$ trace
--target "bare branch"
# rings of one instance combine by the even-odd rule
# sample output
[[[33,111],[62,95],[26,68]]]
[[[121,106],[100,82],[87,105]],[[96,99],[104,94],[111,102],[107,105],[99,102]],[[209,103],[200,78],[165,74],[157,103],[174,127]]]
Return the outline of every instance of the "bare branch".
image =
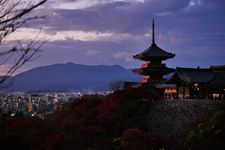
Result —
[[[0,20],[0,24],[8,23],[9,22],[14,21],[22,17],[32,11],[32,10],[45,3],[47,0],[42,0],[42,1],[30,7],[23,9],[22,10],[22,11],[14,16],[11,17],[3,20],[1,22]]]
[[[0,45],[4,39],[9,35],[10,35],[29,21],[41,18],[43,18],[44,17],[36,16],[28,16],[34,9],[44,4],[47,0],[39,0],[39,2],[34,3],[34,1],[30,0],[0,0]],[[4,75],[5,76],[0,77],[0,85],[7,80],[7,79],[27,62],[31,60],[34,55],[39,52],[41,47],[42,47],[45,42],[39,41],[35,41],[35,40],[28,43],[26,41],[26,46],[20,41],[16,44],[20,46],[13,46],[13,47],[6,50],[4,49],[0,49],[0,67],[8,63],[7,61],[15,58],[14,62],[11,62],[11,67],[8,68]]]

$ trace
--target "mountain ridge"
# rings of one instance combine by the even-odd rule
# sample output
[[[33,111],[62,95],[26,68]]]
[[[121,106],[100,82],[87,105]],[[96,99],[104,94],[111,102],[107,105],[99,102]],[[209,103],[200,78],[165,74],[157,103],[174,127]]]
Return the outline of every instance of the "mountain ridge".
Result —
[[[133,75],[130,70],[123,67],[119,65],[92,65],[76,64],[69,62],[70,63],[58,64],[54,64],[45,66],[41,66],[21,73],[13,77],[13,85],[8,89],[11,91],[21,92],[36,91],[72,91],[77,90],[90,89],[95,91],[104,90],[108,90],[111,84],[118,81],[138,81],[139,77],[137,75]]]

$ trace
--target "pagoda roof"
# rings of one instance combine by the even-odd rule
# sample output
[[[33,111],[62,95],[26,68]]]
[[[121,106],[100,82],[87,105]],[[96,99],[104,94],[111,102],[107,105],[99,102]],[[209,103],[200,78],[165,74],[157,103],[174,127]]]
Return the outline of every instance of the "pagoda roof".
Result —
[[[146,60],[144,61],[151,59],[157,59],[164,60],[175,57],[175,54],[170,53],[163,50],[154,43],[152,43],[150,47],[144,51],[140,53],[133,56],[135,59]]]
[[[145,75],[148,74],[163,74],[161,75],[167,74],[175,71],[173,70],[175,69],[164,67],[152,67],[148,68],[142,68],[131,70],[135,73],[137,73]]]
[[[159,47],[157,45],[155,42],[155,27],[154,20],[153,18],[152,29],[152,44],[144,51],[140,53],[133,56],[136,59],[145,60],[143,61],[148,61],[152,59],[166,60],[167,59],[175,57],[175,54],[170,53],[165,51]]]

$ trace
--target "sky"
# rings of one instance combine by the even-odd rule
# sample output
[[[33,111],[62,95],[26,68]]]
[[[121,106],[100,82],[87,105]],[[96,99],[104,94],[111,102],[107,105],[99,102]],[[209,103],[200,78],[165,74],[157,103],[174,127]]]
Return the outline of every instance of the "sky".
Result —
[[[46,18],[31,22],[25,27],[23,27],[16,32],[5,39],[6,44],[12,43],[17,40],[25,41],[30,40],[42,40],[47,42],[42,48],[42,52],[37,55],[35,59],[23,66],[19,72],[27,70],[39,66],[44,66],[52,64],[72,62],[79,64],[97,65],[101,64],[106,65],[112,65],[117,64],[127,68],[134,68],[139,67],[142,61],[134,60],[132,56],[143,51],[149,47],[151,43],[151,31],[152,19],[155,19],[155,39],[158,46],[168,52],[175,53],[175,57],[164,62],[170,67],[208,67],[211,65],[225,65],[225,1],[223,0],[50,0],[32,13],[46,16]],[[39,33],[41,27],[43,30]]]

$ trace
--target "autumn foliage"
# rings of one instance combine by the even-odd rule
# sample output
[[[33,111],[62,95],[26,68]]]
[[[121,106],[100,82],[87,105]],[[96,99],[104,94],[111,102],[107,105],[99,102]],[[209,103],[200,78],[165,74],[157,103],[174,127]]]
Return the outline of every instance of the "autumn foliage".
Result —
[[[81,149],[96,150],[94,149],[105,150],[123,149],[126,150],[165,149],[189,149],[187,148],[197,149],[201,148],[208,149],[202,146],[208,143],[207,147],[212,147],[216,144],[221,144],[224,139],[224,127],[225,123],[224,119],[225,115],[222,113],[213,120],[214,124],[208,124],[207,121],[211,119],[209,115],[202,123],[202,129],[194,127],[200,123],[196,124],[192,123],[193,128],[197,128],[189,139],[191,133],[185,133],[185,135],[176,135],[169,137],[161,137],[158,135],[154,135],[148,132],[148,127],[146,121],[147,114],[151,108],[152,101],[158,100],[160,99],[158,91],[154,89],[131,89],[133,90],[117,91],[106,96],[95,95],[85,96],[74,101],[69,108],[64,107],[53,114],[46,116],[44,120],[35,117],[29,118],[24,117],[14,118],[13,119],[2,115],[0,117],[0,141],[0,145],[6,149],[11,149],[15,148],[20,149],[49,149],[47,150],[56,149]],[[195,137],[199,137],[200,130],[205,128],[205,135],[200,138],[195,139]],[[212,138],[207,135],[215,132],[216,135]],[[214,129],[209,131],[207,129],[213,125]],[[204,144],[196,145],[196,141]]]

